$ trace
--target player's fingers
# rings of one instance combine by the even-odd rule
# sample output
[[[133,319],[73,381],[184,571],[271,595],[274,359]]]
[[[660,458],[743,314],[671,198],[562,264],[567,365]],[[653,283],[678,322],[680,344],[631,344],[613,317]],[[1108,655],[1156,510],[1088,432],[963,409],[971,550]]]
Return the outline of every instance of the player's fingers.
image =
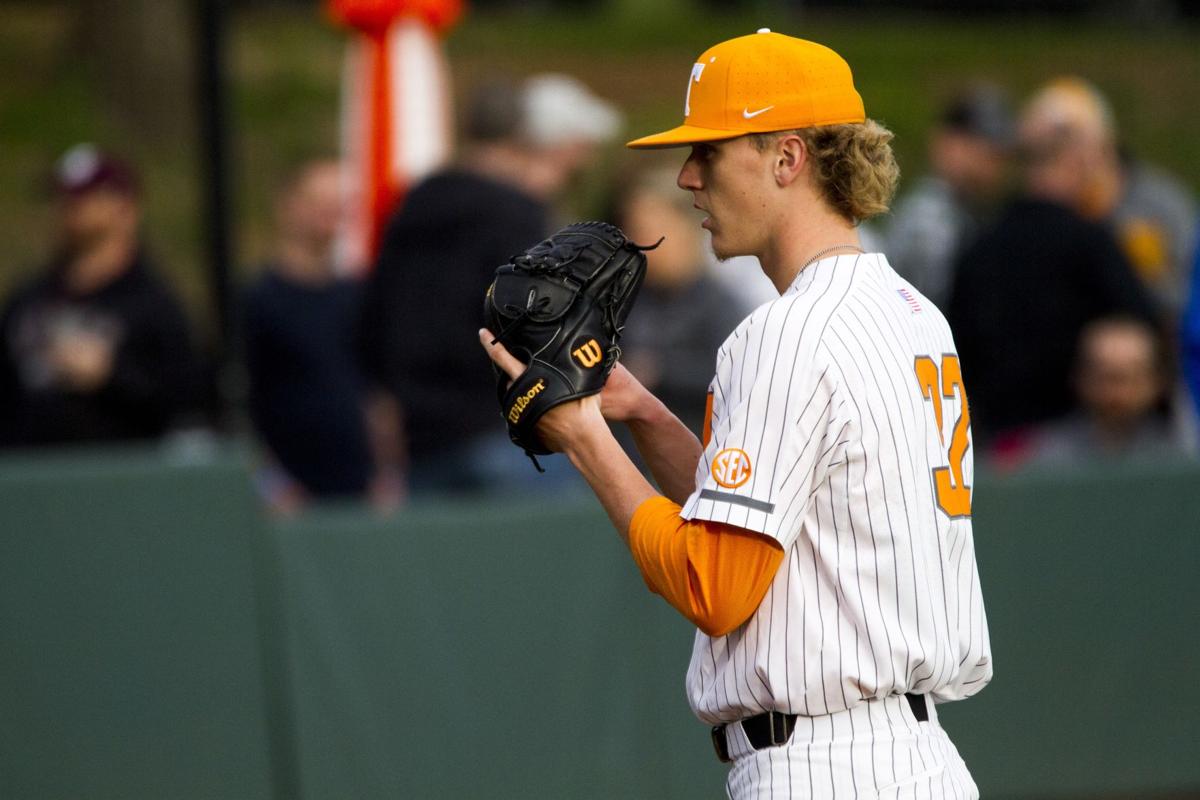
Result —
[[[514,380],[526,369],[526,365],[513,356],[500,342],[493,343],[495,336],[485,328],[479,330],[479,338],[481,343],[491,359],[501,370]]]

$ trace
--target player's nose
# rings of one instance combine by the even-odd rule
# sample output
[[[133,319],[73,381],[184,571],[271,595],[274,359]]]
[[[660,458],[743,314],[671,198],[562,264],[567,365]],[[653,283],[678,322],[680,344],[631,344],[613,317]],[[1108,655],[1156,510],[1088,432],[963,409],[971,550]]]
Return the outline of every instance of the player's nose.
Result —
[[[677,185],[682,189],[688,191],[697,191],[702,188],[699,165],[698,164],[694,148],[692,152],[688,157],[681,169],[677,179]]]

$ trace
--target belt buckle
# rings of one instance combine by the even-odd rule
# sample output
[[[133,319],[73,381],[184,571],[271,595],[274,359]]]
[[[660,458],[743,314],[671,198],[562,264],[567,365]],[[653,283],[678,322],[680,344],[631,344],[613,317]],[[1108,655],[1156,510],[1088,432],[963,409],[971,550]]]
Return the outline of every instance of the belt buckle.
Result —
[[[725,733],[727,725],[723,725],[712,726],[711,733],[712,742],[718,758],[721,763],[730,763],[732,760],[729,754],[728,742]]]

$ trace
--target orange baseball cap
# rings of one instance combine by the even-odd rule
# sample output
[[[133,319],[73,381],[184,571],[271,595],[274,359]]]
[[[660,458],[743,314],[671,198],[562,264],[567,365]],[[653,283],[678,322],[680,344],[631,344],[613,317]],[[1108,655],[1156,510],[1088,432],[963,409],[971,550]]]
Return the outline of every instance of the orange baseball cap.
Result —
[[[776,33],[764,28],[756,33],[722,42],[705,51],[692,67],[685,99],[683,125],[627,143],[630,148],[662,148],[735,138],[747,134],[865,121],[865,110],[847,62],[833,50],[813,42]]]

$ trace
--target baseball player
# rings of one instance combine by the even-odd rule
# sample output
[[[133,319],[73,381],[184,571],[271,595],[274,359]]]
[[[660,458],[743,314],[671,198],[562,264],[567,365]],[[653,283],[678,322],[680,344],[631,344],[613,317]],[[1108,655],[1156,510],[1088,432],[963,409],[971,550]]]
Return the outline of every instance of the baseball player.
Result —
[[[710,726],[718,757],[731,763],[726,790],[730,797],[977,797],[977,788],[937,718],[935,704],[967,697],[983,688],[993,673],[971,530],[972,455],[969,411],[954,342],[941,312],[892,270],[883,254],[862,252],[855,225],[886,210],[898,176],[886,129],[867,118],[846,61],[824,46],[764,30],[711,47],[691,66],[681,127],[630,142],[633,148],[691,146],[677,183],[693,195],[717,256],[754,255],[781,295],[743,320],[719,350],[709,394],[709,416],[701,442],[623,368],[614,370],[602,394],[555,406],[537,424],[543,442],[564,453],[589,481],[650,586],[699,628],[685,686],[695,714]],[[625,456],[604,421],[626,422],[660,489],[652,487]],[[525,367],[483,330],[480,337],[496,364],[513,378]]]

